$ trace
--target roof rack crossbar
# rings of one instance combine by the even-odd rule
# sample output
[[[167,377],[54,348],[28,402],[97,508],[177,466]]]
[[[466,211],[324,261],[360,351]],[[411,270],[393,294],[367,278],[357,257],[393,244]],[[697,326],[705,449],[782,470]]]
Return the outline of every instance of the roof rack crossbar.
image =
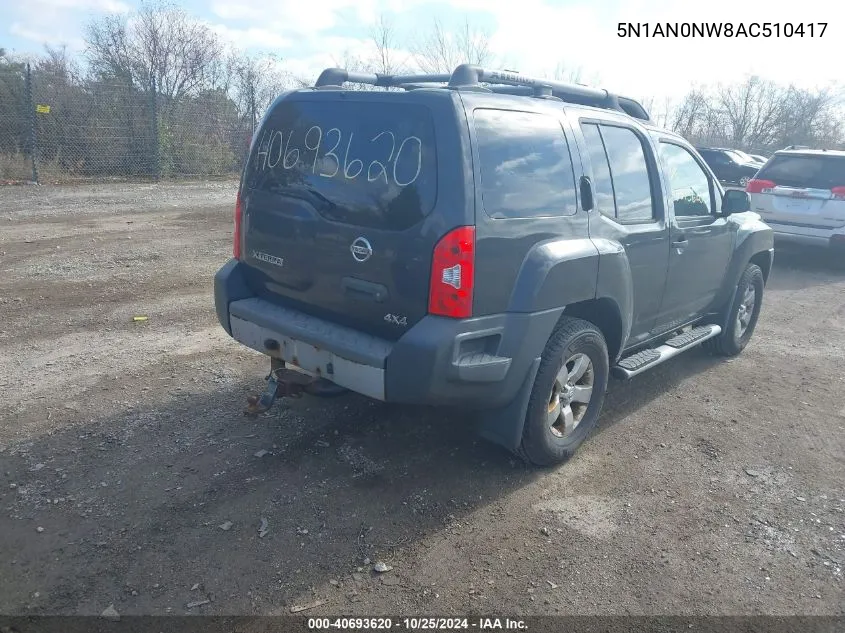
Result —
[[[355,83],[372,85],[382,87],[399,87],[403,84],[414,82],[429,83],[447,83],[452,75],[446,74],[393,75],[377,73],[365,73],[336,68],[328,68],[321,73],[315,84],[316,88],[338,87],[346,83]]]
[[[603,89],[539,78],[535,78],[510,71],[493,70],[469,64],[461,64],[450,74],[391,75],[387,74],[354,72],[338,68],[330,68],[322,71],[314,88],[329,88],[340,87],[345,83],[360,83],[383,87],[396,87],[409,90],[433,87],[444,84],[453,89],[468,89],[483,90],[498,93],[559,99],[567,102],[619,111],[641,120],[650,121],[650,116],[643,106],[635,100],[610,93]]]

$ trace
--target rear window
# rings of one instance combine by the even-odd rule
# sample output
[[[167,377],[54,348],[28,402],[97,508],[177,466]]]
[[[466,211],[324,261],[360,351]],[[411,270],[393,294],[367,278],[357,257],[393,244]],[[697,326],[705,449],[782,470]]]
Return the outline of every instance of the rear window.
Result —
[[[559,121],[553,117],[535,113],[487,109],[476,109],[473,114],[480,164],[482,197],[484,209],[490,217],[499,219],[512,218],[556,217],[576,214],[575,182],[568,143]]]
[[[364,101],[315,101],[289,100],[281,102],[273,111],[261,129],[246,171],[245,185],[248,189],[299,197],[312,203],[320,214],[328,219],[354,225],[400,231],[415,224],[434,209],[437,191],[437,167],[432,119],[428,109],[417,104]]]
[[[774,156],[757,174],[756,179],[773,181],[778,185],[800,188],[828,189],[845,186],[845,157],[841,156],[807,155],[793,155],[784,154]]]

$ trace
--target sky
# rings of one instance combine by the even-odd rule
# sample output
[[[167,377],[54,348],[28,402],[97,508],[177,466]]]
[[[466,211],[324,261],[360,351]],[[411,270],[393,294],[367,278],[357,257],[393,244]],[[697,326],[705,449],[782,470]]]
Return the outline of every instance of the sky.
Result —
[[[394,24],[401,47],[410,48],[409,42],[436,16],[447,26],[460,24],[465,19],[490,33],[492,50],[505,68],[528,74],[546,74],[559,65],[571,70],[581,69],[584,77],[610,91],[635,98],[674,99],[686,93],[691,87],[740,81],[752,74],[808,88],[820,88],[839,82],[843,75],[842,44],[845,27],[845,5],[827,0],[770,0],[764,3],[729,0],[425,0],[230,0],[184,0],[177,3],[194,16],[206,22],[229,43],[247,52],[270,52],[281,57],[292,74],[310,79],[348,52],[365,56],[371,47],[369,37],[375,21],[383,14]],[[0,46],[18,53],[39,53],[45,44],[64,44],[76,52],[84,49],[84,25],[93,18],[109,13],[128,14],[138,5],[138,0],[0,0]],[[658,23],[731,22],[736,27],[765,22],[773,24],[805,24],[805,37],[622,38],[618,34],[618,23],[647,23],[652,30]],[[809,37],[808,23],[813,22],[816,37]],[[822,22],[828,23],[823,36],[819,37]]]

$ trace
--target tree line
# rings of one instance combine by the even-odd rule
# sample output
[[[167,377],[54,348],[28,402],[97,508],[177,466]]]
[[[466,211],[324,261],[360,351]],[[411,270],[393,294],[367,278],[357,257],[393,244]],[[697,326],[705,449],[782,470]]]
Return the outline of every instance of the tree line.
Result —
[[[271,54],[246,54],[227,45],[212,28],[175,5],[146,3],[129,16],[110,15],[90,21],[85,32],[85,49],[78,59],[65,48],[46,47],[44,55],[21,57],[0,49],[0,177],[14,177],[16,172],[26,172],[35,124],[37,162],[57,175],[104,176],[167,176],[223,174],[238,172],[257,122],[272,100],[284,90],[313,84],[313,77],[298,77],[287,71],[283,60]],[[832,89],[808,90],[753,77],[737,84],[693,88],[679,103],[640,99],[657,121],[699,144],[731,146],[757,154],[795,144],[817,147],[843,147],[845,128],[840,92]],[[449,28],[436,19],[410,39],[402,36],[386,16],[380,16],[371,30],[368,52],[339,51],[334,64],[352,70],[385,73],[447,73],[463,62],[492,66],[504,65],[491,50],[489,33],[466,20],[459,28]],[[584,81],[584,70],[559,64],[542,74],[555,79],[576,82]],[[26,62],[31,66],[32,80],[28,93],[25,75]],[[32,120],[31,111],[35,104],[41,106]]]

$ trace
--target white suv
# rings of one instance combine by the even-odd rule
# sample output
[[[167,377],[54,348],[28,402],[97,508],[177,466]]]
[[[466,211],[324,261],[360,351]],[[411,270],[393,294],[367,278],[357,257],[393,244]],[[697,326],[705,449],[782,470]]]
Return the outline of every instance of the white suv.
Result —
[[[745,187],[751,198],[751,209],[761,214],[763,219],[774,231],[776,240],[826,247],[845,251],[845,151],[800,149],[777,151]]]

